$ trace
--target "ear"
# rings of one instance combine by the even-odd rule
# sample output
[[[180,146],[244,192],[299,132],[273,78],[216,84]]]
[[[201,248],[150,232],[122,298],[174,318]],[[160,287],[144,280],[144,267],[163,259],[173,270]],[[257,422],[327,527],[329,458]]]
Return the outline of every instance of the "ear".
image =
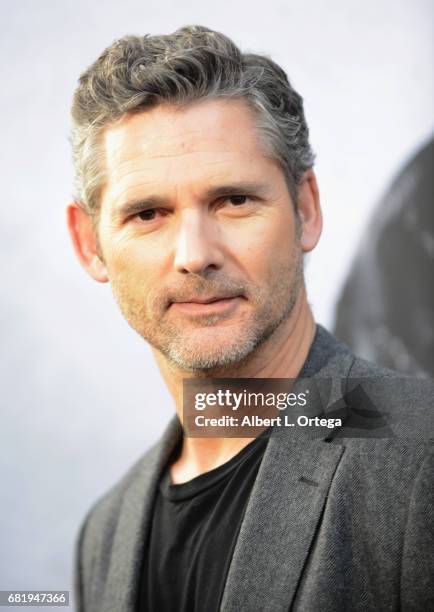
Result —
[[[109,280],[105,266],[98,249],[92,217],[78,203],[74,202],[67,206],[67,224],[75,252],[83,268],[96,280],[100,282],[106,282]]]
[[[298,213],[300,218],[301,226],[300,244],[304,252],[309,252],[314,249],[320,237],[322,230],[322,216],[318,186],[314,172],[308,169],[305,173],[298,192]]]

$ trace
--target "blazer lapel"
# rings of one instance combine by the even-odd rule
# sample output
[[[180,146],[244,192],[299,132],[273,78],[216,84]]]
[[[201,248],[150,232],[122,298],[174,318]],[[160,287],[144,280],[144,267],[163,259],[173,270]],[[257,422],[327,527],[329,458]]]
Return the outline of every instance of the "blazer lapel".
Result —
[[[134,612],[135,608],[142,569],[142,560],[149,524],[152,514],[152,508],[157,485],[162,471],[171,452],[181,435],[182,431],[178,418],[174,417],[170,422],[160,442],[151,449],[139,463],[137,475],[132,481],[124,496],[120,513],[116,528],[110,563],[102,605],[100,609],[106,612]]]
[[[294,598],[296,590],[325,502],[332,478],[344,450],[342,446],[328,444],[321,440],[303,440],[296,436],[290,444],[283,444],[280,436],[270,439],[250,498],[234,552],[221,604],[221,612],[233,612],[241,610],[268,610],[287,612]]]
[[[234,612],[244,610],[287,612],[293,603],[300,578],[326,502],[327,496],[333,477],[344,451],[344,446],[325,442],[332,430],[313,431],[314,438],[290,428],[283,427],[272,435],[267,446],[246,510],[232,558],[221,603],[221,612]],[[350,352],[340,345],[322,329],[321,333],[331,350],[321,369],[314,374],[306,371],[306,376],[311,376],[313,385],[319,392],[309,411],[309,416],[323,413],[341,397],[341,380],[347,377],[354,359]],[[296,384],[304,384],[299,379]],[[318,353],[318,346],[313,349]]]

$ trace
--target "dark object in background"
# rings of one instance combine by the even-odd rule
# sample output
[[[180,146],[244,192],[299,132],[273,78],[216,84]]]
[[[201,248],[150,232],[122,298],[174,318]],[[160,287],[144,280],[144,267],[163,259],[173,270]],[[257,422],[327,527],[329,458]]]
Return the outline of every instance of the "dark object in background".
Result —
[[[433,160],[434,140],[431,140],[402,170],[379,205],[365,235],[338,304],[335,328],[335,335],[348,344],[355,353],[378,364],[406,373],[424,377],[434,377],[434,209]]]

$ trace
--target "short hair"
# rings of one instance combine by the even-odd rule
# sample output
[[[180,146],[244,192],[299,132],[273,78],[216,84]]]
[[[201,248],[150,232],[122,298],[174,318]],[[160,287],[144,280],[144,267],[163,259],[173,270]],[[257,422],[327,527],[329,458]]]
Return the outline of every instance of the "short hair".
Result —
[[[157,36],[126,36],[114,42],[81,76],[73,98],[71,139],[75,172],[75,197],[89,214],[98,211],[105,178],[104,150],[102,144],[104,131],[125,114],[143,112],[161,104],[186,105],[195,101],[216,98],[245,100],[255,116],[259,139],[266,153],[281,165],[293,201],[296,206],[298,187],[305,171],[313,166],[314,156],[309,143],[309,133],[303,110],[303,100],[291,85],[283,69],[267,56],[250,53],[242,53],[232,40],[223,34],[198,25],[189,25],[176,30],[173,34]]]

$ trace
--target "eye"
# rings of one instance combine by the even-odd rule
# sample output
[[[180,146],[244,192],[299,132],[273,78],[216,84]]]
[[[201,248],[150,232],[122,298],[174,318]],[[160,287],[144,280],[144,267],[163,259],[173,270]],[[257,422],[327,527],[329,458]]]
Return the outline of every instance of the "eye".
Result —
[[[138,213],[137,216],[140,220],[145,221],[150,221],[155,219],[157,213],[156,209],[147,209]]]
[[[246,203],[248,196],[244,195],[232,195],[234,196],[229,196],[227,199],[230,201],[233,206],[238,206]]]
[[[221,209],[221,213],[227,216],[242,216],[250,214],[255,208],[258,202],[256,197],[242,194],[234,194],[220,197],[216,204],[216,211]]]

